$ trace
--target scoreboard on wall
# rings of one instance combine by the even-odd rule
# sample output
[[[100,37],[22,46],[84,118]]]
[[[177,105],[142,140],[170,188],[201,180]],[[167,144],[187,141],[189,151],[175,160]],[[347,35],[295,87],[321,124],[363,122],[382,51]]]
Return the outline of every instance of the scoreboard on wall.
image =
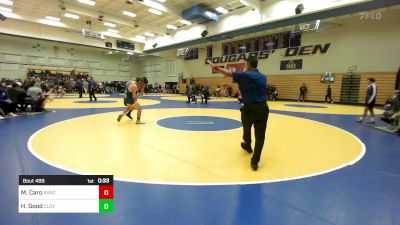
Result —
[[[18,203],[19,213],[111,213],[114,209],[114,200],[113,175],[19,175],[19,201]]]

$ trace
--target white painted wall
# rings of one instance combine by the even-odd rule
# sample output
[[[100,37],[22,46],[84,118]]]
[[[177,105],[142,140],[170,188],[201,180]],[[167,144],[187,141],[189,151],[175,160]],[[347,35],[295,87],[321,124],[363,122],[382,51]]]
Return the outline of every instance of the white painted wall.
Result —
[[[139,72],[139,67],[135,66],[132,62],[123,62],[122,57],[127,55],[122,53],[115,55],[108,55],[107,51],[90,47],[81,47],[76,45],[66,44],[48,41],[42,41],[4,35],[0,35],[0,77],[12,78],[13,79],[18,78],[25,79],[28,66],[23,64],[41,65],[48,66],[53,63],[51,58],[55,58],[66,61],[53,66],[68,68],[88,68],[95,79],[99,81],[128,80]],[[43,62],[41,63],[32,63],[31,59],[35,57],[44,57]],[[72,60],[76,60],[81,61],[82,66],[75,66]],[[14,59],[10,60],[9,54],[16,54],[18,59]],[[36,48],[31,48],[36,45],[41,44],[40,51]],[[72,47],[74,50],[70,51]]]

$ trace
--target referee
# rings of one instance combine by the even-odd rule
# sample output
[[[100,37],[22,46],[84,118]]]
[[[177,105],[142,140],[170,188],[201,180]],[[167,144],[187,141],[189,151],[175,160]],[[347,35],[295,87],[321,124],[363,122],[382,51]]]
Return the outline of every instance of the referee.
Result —
[[[253,152],[251,145],[251,129],[254,124],[255,132],[255,142],[254,153],[250,163],[253,170],[257,170],[264,143],[267,124],[269,113],[269,108],[266,102],[267,100],[267,93],[266,89],[267,79],[266,75],[259,72],[257,68],[258,62],[256,58],[251,57],[246,60],[246,72],[233,72],[223,69],[209,61],[207,61],[215,71],[217,71],[229,77],[232,77],[234,82],[238,83],[240,91],[242,95],[244,106],[240,109],[243,128],[243,141],[241,144],[242,149],[249,153]]]

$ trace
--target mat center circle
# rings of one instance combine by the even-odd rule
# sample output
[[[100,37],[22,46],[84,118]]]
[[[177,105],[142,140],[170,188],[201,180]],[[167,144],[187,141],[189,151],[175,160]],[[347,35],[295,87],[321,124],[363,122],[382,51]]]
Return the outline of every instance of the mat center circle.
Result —
[[[178,130],[197,131],[215,131],[230,130],[240,128],[242,125],[240,121],[228,118],[211,116],[181,116],[177,117],[170,117],[158,120],[157,124],[162,127]]]

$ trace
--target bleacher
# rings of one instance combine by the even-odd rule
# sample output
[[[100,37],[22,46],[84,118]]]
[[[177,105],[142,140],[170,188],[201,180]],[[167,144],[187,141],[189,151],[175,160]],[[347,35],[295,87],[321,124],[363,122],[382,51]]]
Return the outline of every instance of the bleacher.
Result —
[[[299,89],[302,83],[306,83],[308,91],[306,95],[306,100],[317,101],[324,101],[328,83],[321,83],[320,78],[321,74],[300,74],[295,75],[268,75],[268,83],[271,83],[276,86],[280,99],[293,100],[297,100],[299,96]],[[360,84],[357,103],[363,104],[365,99],[365,92],[367,85],[367,77],[375,77],[378,89],[377,104],[384,104],[387,98],[393,95],[396,78],[396,72],[388,72],[366,73],[359,72],[361,73],[355,73],[360,75]],[[201,85],[208,84],[210,85],[211,90],[215,90],[216,86],[226,84],[232,86],[233,90],[232,93],[235,93],[238,88],[237,84],[233,83],[231,78],[217,77],[195,77],[196,83]],[[336,79],[335,83],[330,83],[332,90],[332,97],[335,102],[340,102],[341,89],[342,85],[342,77],[347,73],[333,73]],[[185,93],[187,83],[180,83],[180,93]]]

